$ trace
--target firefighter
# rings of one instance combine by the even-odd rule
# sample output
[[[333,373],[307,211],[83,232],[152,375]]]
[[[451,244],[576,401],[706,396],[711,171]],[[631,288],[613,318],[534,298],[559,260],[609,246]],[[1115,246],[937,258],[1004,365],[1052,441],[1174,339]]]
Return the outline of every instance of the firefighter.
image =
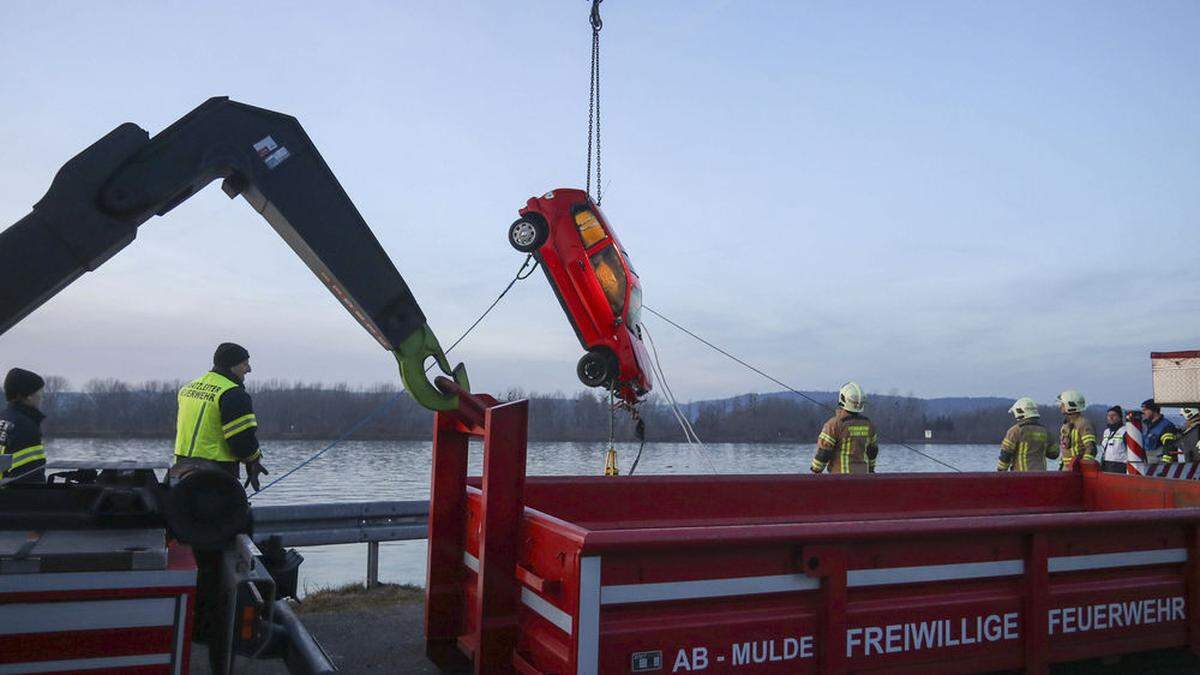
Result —
[[[1183,408],[1181,412],[1186,420],[1186,427],[1180,436],[1178,442],[1179,450],[1183,454],[1185,462],[1200,462],[1200,409],[1194,408]]]
[[[261,489],[260,477],[269,473],[262,464],[262,455],[256,435],[257,423],[250,396],[243,386],[245,375],[251,372],[248,350],[234,343],[221,343],[213,354],[213,370],[183,386],[178,395],[177,433],[174,452],[176,464],[193,459],[208,460],[235,476],[240,477],[239,465],[245,464],[247,473],[246,486],[252,486],[256,492]]]
[[[1017,421],[1009,428],[1001,444],[1001,450],[997,467],[997,471],[1046,471],[1046,459],[1056,459],[1059,455],[1059,447],[1052,441],[1050,433],[1040,422],[1040,413],[1035,402],[1031,398],[1023,397],[1016,401],[1009,411]]]
[[[811,472],[819,474],[828,468],[831,473],[874,473],[878,451],[877,434],[874,424],[862,414],[865,407],[865,397],[857,382],[848,382],[839,390],[838,407],[833,417],[826,421],[819,435],[816,452],[811,464]]]
[[[1143,444],[1148,460],[1156,460],[1161,463],[1173,463],[1179,461],[1178,444],[1179,431],[1173,423],[1161,414],[1161,407],[1152,399],[1146,399],[1141,405],[1143,416]]]
[[[4,392],[8,405],[0,415],[0,454],[11,460],[0,465],[0,479],[5,483],[13,482],[34,483],[45,481],[45,455],[41,433],[41,424],[45,416],[40,409],[45,382],[42,377],[31,371],[13,367],[4,378]]]
[[[1095,462],[1096,439],[1092,424],[1082,415],[1087,405],[1084,397],[1078,390],[1065,390],[1057,398],[1061,411],[1065,416],[1060,432],[1059,442],[1062,460],[1060,466],[1061,470],[1070,470],[1078,459]]]

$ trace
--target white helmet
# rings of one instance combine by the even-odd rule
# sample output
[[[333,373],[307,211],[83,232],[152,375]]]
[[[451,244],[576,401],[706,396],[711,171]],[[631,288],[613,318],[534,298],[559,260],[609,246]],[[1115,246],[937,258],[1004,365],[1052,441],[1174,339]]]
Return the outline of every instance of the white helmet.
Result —
[[[1058,395],[1057,400],[1063,412],[1068,413],[1082,413],[1086,407],[1086,402],[1084,397],[1080,391],[1071,389],[1064,391]]]
[[[1190,420],[1199,416],[1200,416],[1200,409],[1187,407],[1188,408],[1182,408],[1181,412],[1184,418]]]
[[[850,381],[845,384],[840,388],[838,400],[838,406],[852,413],[861,413],[865,407],[865,397],[860,386],[856,382]]]
[[[1026,397],[1018,398],[1008,411],[1019,421],[1041,417],[1036,403],[1032,398]]]

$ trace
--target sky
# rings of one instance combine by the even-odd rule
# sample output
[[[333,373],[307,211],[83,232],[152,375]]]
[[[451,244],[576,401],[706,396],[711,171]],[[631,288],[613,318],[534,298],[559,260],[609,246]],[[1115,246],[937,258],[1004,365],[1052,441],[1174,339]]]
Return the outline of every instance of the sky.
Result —
[[[1200,2],[773,2],[608,0],[602,7],[603,208],[642,277],[645,303],[798,389],[833,389],[853,378],[869,391],[935,396],[1030,396],[1047,403],[1063,388],[1080,388],[1090,400],[1129,404],[1151,396],[1149,351],[1200,348],[1200,39]],[[423,2],[256,3],[252,13],[236,3],[134,2],[3,2],[0,12],[0,226],[23,218],[65,161],[123,121],[156,132],[216,94],[297,116],[402,273],[445,346],[486,307],[522,263],[504,235],[528,197],[584,182],[590,33],[587,1]],[[77,388],[90,378],[188,379],[206,370],[215,343],[236,340],[252,352],[253,378],[367,384],[398,381],[394,360],[349,316],[275,233],[241,200],[231,203],[214,184],[179,208],[142,226],[134,244],[69,287],[0,338],[0,369],[16,365],[67,377]],[[579,344],[542,274],[521,282],[451,358],[465,361],[476,391],[576,392]],[[647,315],[671,388],[682,401],[779,388]]]

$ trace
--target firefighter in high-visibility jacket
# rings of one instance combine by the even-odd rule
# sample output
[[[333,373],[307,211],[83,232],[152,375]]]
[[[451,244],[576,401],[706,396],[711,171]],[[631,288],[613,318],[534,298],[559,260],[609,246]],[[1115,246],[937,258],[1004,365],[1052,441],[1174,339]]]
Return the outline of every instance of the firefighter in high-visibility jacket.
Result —
[[[19,368],[11,368],[4,380],[4,392],[8,405],[0,413],[0,485],[7,483],[37,483],[45,481],[45,471],[46,457],[41,434],[41,424],[45,416],[40,409],[45,382],[43,378],[34,372]]]
[[[1181,410],[1186,422],[1185,430],[1180,435],[1178,442],[1179,450],[1186,462],[1200,462],[1200,409],[1188,407]]]
[[[1017,400],[1009,411],[1016,420],[1016,424],[1009,428],[1001,444],[1001,450],[997,467],[997,471],[1046,471],[1047,460],[1059,458],[1060,452],[1050,433],[1040,422],[1040,413],[1035,402],[1030,398],[1024,397]]]
[[[1066,390],[1057,397],[1061,412],[1065,415],[1060,431],[1059,445],[1062,459],[1060,469],[1069,470],[1080,460],[1094,462],[1096,453],[1096,437],[1092,425],[1083,414],[1086,407],[1086,401],[1082,393],[1076,390]]]
[[[874,424],[862,413],[865,407],[865,397],[857,382],[848,382],[839,390],[838,407],[834,416],[824,423],[818,438],[817,447],[810,468],[813,473],[822,473],[828,468],[830,473],[848,473],[853,474],[874,473],[878,450],[877,433]]]
[[[270,473],[262,465],[262,455],[256,435],[257,423],[250,396],[243,385],[245,375],[251,371],[247,349],[232,343],[221,343],[214,353],[212,370],[184,386],[178,393],[177,429],[174,453],[176,463],[194,459],[211,461],[236,477],[240,477],[239,467],[244,464],[247,472],[246,485],[260,490],[260,476]]]

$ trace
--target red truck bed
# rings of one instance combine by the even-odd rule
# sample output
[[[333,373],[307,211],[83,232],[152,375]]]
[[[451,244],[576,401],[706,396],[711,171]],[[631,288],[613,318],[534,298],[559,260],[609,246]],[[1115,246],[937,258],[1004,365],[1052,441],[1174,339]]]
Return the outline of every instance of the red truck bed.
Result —
[[[1029,474],[904,474],[853,476],[524,477],[524,405],[519,402],[487,408],[484,425],[454,423],[442,415],[435,440],[434,497],[431,513],[427,636],[431,658],[444,661],[459,653],[473,660],[476,672],[566,673],[693,672],[775,673],[872,671],[901,672],[973,672],[1020,668],[1041,673],[1052,662],[1200,644],[1200,625],[1196,618],[1200,483],[1081,472]],[[465,479],[466,437],[485,437],[485,477]]]

